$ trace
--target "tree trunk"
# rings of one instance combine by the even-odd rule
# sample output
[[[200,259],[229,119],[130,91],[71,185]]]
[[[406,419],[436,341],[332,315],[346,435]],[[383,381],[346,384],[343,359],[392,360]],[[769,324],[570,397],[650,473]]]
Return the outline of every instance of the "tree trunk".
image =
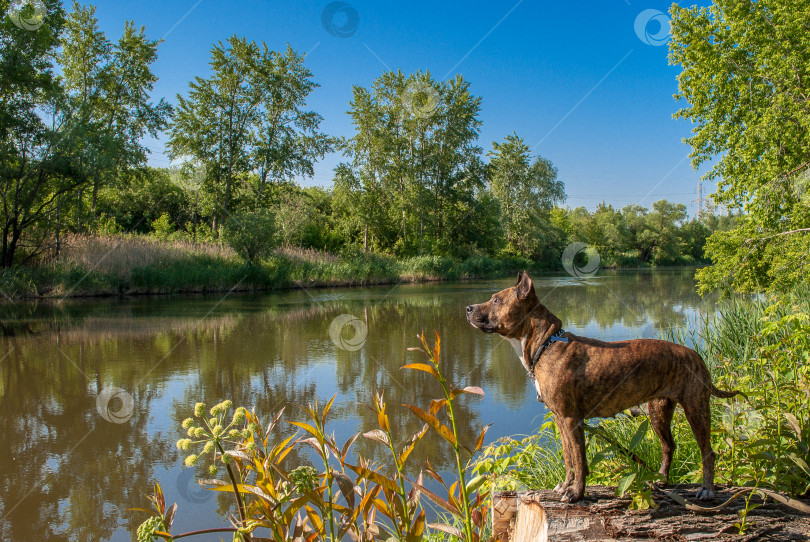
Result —
[[[601,486],[588,486],[585,499],[577,503],[562,503],[551,490],[496,492],[493,497],[492,520],[493,535],[503,542],[605,542],[609,541],[632,542],[647,540],[724,542],[728,541],[769,540],[810,540],[810,516],[801,514],[786,506],[769,503],[748,512],[749,529],[743,537],[734,525],[740,521],[739,511],[745,508],[745,495],[737,498],[719,511],[693,512],[657,491],[652,495],[659,508],[637,511],[628,509],[630,497],[616,498],[615,489]],[[708,504],[700,503],[692,499],[698,486],[689,484],[666,489],[693,503],[706,507],[715,506],[729,499],[742,488],[718,490],[715,502]],[[755,496],[751,504],[759,504],[763,501]]]

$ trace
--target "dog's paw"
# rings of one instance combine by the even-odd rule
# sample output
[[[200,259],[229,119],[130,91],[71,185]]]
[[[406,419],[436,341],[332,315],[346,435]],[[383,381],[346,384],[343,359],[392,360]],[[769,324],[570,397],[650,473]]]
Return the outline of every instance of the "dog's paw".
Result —
[[[562,503],[563,502],[569,502],[573,503],[581,500],[583,496],[583,493],[577,492],[571,487],[567,487],[564,491],[560,499]]]
[[[713,500],[715,496],[713,491],[709,489],[703,488],[699,488],[695,496],[699,500],[706,501]]]

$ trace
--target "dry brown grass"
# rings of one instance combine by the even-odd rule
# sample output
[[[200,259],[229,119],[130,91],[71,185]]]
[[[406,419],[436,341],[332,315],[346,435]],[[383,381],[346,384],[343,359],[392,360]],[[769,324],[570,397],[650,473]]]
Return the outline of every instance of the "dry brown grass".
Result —
[[[308,248],[288,247],[276,249],[276,254],[287,258],[291,260],[306,261],[312,263],[321,263],[336,262],[340,261],[340,257],[334,254],[315,249]]]
[[[236,256],[233,250],[223,243],[203,242],[194,243],[184,240],[165,241],[145,236],[126,235],[102,236],[68,235],[64,237],[62,249],[57,261],[63,264],[74,264],[99,273],[110,274],[124,278],[128,278],[132,268],[166,264],[193,256],[206,256],[214,258],[230,259]]]

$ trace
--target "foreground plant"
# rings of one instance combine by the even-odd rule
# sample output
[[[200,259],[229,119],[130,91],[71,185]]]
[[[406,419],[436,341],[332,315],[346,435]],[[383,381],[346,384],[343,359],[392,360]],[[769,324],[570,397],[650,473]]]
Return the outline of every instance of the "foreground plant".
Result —
[[[232,526],[171,534],[171,528],[177,505],[166,506],[160,487],[156,483],[151,516],[138,529],[139,542],[179,539],[209,533],[232,533],[233,541],[270,540],[275,542],[324,541],[337,542],[348,537],[355,541],[394,540],[401,542],[419,542],[425,539],[427,527],[465,542],[481,542],[487,516],[486,492],[478,491],[486,477],[478,476],[468,479],[471,460],[482,445],[488,426],[483,428],[472,446],[462,444],[453,403],[462,394],[484,395],[478,387],[455,388],[446,381],[439,367],[440,338],[431,348],[422,334],[420,340],[430,363],[411,363],[402,368],[427,372],[440,384],[444,397],[430,402],[428,411],[412,405],[404,405],[425,425],[400,442],[392,431],[387,406],[381,393],[377,394],[371,407],[376,416],[377,428],[352,436],[341,447],[327,431],[327,423],[335,397],[323,404],[317,401],[301,408],[306,420],[286,422],[302,431],[275,443],[271,434],[285,411],[278,412],[266,428],[254,413],[240,407],[231,414],[232,401],[224,401],[207,410],[202,402],[195,405],[194,416],[183,421],[188,437],[178,441],[177,448],[190,453],[184,461],[189,468],[207,460],[210,478],[199,481],[210,489],[234,494],[238,516],[230,518]],[[430,428],[451,445],[455,456],[456,478],[449,486],[428,462],[414,482],[407,477],[408,460],[416,446]],[[386,446],[391,465],[375,465],[358,454],[353,464],[346,460],[354,442],[361,436]],[[313,449],[322,467],[300,466],[287,471],[284,458],[301,445]],[[451,515],[456,525],[445,523],[426,524],[426,513],[420,502],[423,494]],[[424,486],[423,472],[441,484],[448,493],[445,499]],[[215,479],[221,465],[225,466],[226,480]],[[443,412],[450,425],[439,420]]]

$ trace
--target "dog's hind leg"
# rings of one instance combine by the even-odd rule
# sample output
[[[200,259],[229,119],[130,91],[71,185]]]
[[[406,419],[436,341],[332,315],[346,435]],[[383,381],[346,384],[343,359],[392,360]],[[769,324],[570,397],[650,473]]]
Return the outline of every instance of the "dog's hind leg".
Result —
[[[662,452],[662,461],[659,473],[665,477],[665,483],[669,483],[669,472],[672,459],[676,444],[672,435],[671,428],[671,424],[676,404],[674,400],[666,398],[659,398],[648,401],[648,409],[649,419],[653,429],[660,440]]]
[[[681,402],[686,417],[690,425],[701,452],[703,471],[703,480],[702,487],[697,492],[696,497],[701,500],[710,500],[714,498],[714,476],[715,454],[711,447],[710,434],[711,424],[709,398],[709,389],[697,393]]]

